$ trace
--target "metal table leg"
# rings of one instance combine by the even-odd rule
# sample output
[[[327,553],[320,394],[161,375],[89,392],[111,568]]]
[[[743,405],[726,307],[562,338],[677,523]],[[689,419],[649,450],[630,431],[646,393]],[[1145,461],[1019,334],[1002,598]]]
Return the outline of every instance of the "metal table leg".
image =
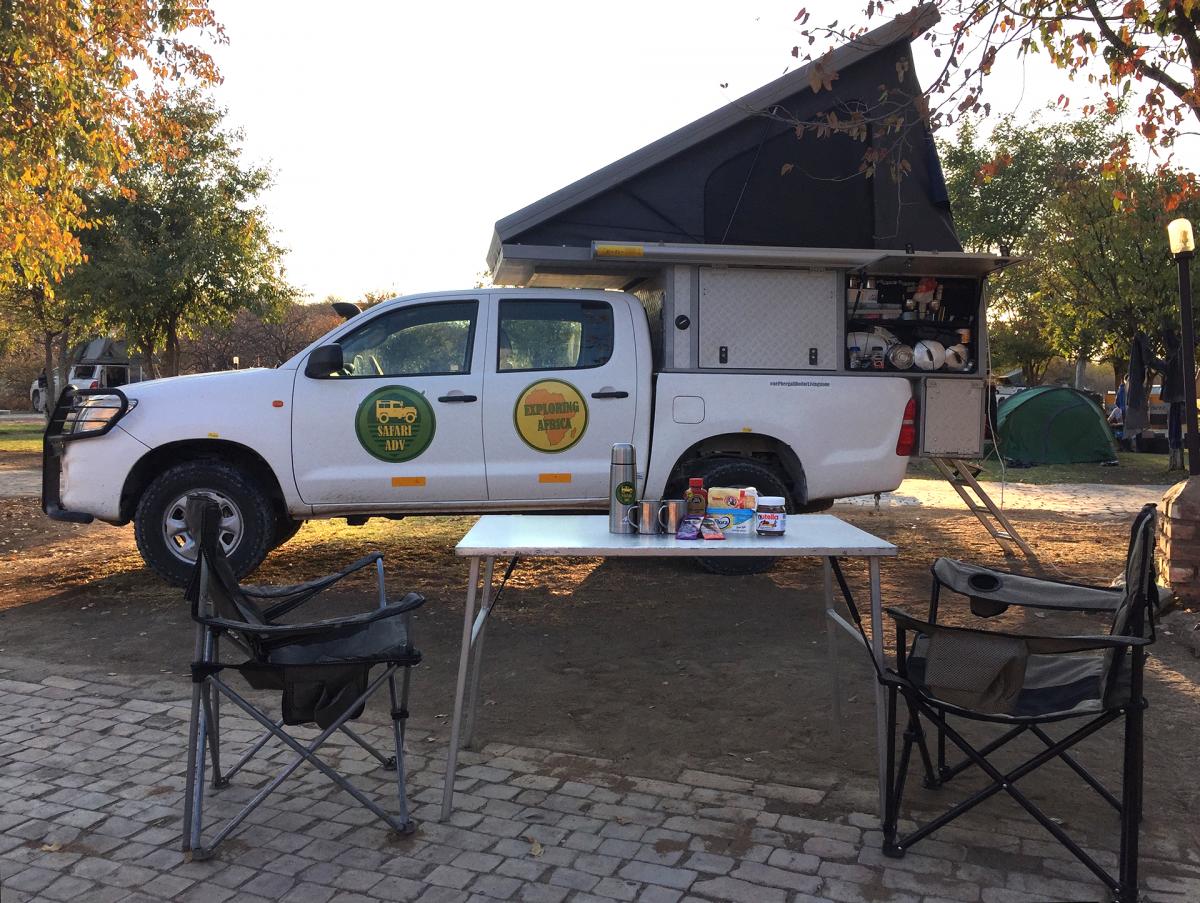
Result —
[[[885,665],[882,620],[882,608],[880,574],[880,557],[872,556],[869,560],[871,618],[871,637],[872,653],[879,665],[881,673]],[[886,799],[886,756],[888,723],[887,719],[885,692],[882,684],[876,679],[875,686],[876,723],[878,774],[879,808],[880,817],[884,818]]]
[[[479,557],[471,557],[468,589],[465,604],[463,629],[452,725],[445,775],[441,818],[444,822],[449,818],[452,807],[460,737],[471,650],[472,630],[479,579]]]
[[[824,599],[827,640],[827,660],[830,682],[832,720],[831,725],[832,738],[835,742],[841,738],[842,726],[840,665],[837,644],[838,623],[835,619],[836,612],[833,599],[833,576],[830,558],[822,558],[824,585]]]
[[[485,562],[483,582],[483,599],[478,621],[478,630],[474,631],[472,660],[469,681],[469,688],[462,740],[462,748],[471,748],[477,715],[481,664],[486,628],[490,617],[492,605],[495,599],[492,587],[495,558],[489,556]]]

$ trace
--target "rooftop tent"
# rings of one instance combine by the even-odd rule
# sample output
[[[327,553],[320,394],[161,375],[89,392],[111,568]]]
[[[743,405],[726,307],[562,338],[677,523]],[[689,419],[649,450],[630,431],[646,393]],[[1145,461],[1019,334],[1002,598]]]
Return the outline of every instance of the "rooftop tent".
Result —
[[[548,284],[556,273],[598,277],[592,284],[608,286],[606,262],[593,260],[592,242],[656,242],[693,245],[860,249],[903,249],[935,252],[962,251],[952,223],[944,180],[934,145],[921,112],[921,89],[914,74],[910,42],[938,21],[936,8],[926,4],[785,76],[497,222],[487,260],[499,284]],[[838,132],[822,137],[807,129],[798,138],[795,125],[834,110],[843,122],[856,110],[866,110],[871,124],[863,141]],[[872,178],[860,171],[866,152],[892,149],[909,173],[896,182],[883,164]],[[828,89],[812,90],[816,66],[836,76]],[[888,130],[880,119],[897,116],[903,127]],[[893,92],[881,103],[881,85]]]
[[[1115,461],[1118,457],[1113,439],[1100,407],[1084,394],[1066,387],[1040,387],[1022,391],[1001,404],[998,410],[996,427],[1000,453],[1006,460],[1020,464],[1056,464]]]

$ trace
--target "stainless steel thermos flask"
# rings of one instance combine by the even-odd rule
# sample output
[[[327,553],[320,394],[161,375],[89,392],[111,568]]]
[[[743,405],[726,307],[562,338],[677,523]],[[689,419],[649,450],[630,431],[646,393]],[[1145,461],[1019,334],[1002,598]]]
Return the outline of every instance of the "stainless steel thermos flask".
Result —
[[[610,472],[610,510],[609,527],[610,533],[627,534],[636,532],[635,526],[630,523],[629,512],[636,507],[636,456],[634,446],[627,443],[617,443],[612,446]]]

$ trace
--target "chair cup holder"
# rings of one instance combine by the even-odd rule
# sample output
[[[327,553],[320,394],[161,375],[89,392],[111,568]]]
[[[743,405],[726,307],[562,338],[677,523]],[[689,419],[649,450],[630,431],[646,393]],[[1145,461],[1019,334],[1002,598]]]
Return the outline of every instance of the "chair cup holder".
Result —
[[[971,574],[967,581],[970,587],[980,593],[989,593],[994,592],[1001,587],[1001,580],[996,576],[992,574],[982,573]]]

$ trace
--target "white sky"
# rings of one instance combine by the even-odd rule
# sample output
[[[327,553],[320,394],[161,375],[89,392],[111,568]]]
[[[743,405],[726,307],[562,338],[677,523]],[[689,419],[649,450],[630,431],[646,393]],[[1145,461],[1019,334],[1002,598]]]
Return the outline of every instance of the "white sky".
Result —
[[[233,125],[244,128],[247,157],[273,167],[277,184],[263,199],[280,242],[288,249],[288,277],[316,300],[331,294],[352,300],[367,291],[413,292],[468,287],[482,270],[495,221],[779,76],[794,64],[795,13],[806,5],[817,23],[862,7],[860,0],[723,0],[609,0],[601,5],[558,0],[463,0],[441,3],[295,0],[212,0],[230,41],[215,52],[225,82],[216,92]],[[1046,63],[1022,72],[1019,67],[995,74],[987,89],[994,112],[1034,113],[1065,90],[1079,107],[1081,91]],[[1195,142],[1176,152],[1177,163],[1200,168]],[[927,86],[938,61],[918,55],[918,75]]]

